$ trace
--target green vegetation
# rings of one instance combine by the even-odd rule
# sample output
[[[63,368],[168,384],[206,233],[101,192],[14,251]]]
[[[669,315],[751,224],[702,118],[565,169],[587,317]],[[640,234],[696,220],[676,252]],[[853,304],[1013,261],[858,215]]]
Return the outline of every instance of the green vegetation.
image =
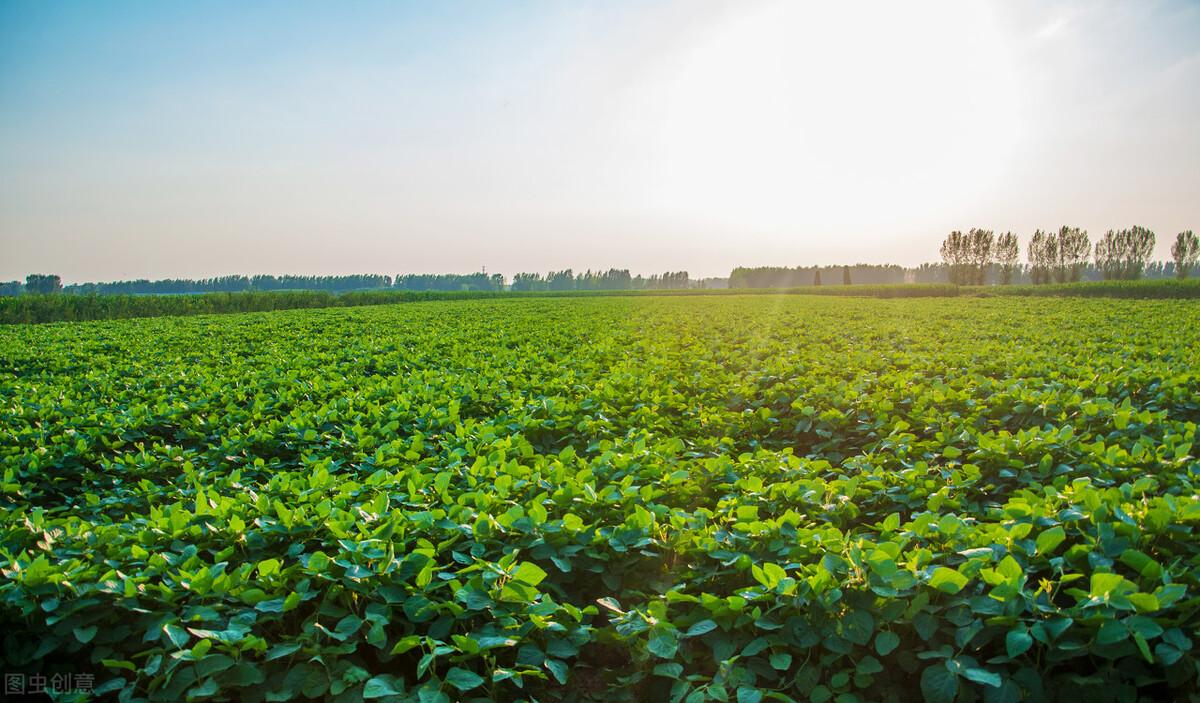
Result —
[[[495,292],[477,291],[452,292],[376,291],[339,294],[322,291],[273,291],[263,292],[210,293],[190,295],[25,295],[0,299],[0,324],[41,323],[64,321],[87,321],[125,318],[255,312],[295,309],[371,305],[431,300],[448,300],[495,297],[503,294]]]
[[[49,295],[28,295],[0,299],[0,324],[42,323],[66,321],[87,321],[128,318],[254,312],[309,308],[348,307],[441,300],[461,300],[504,298],[748,294],[769,295],[785,294],[844,295],[875,297],[921,297],[958,295],[955,286],[932,284],[913,285],[865,285],[826,289],[749,290],[709,289],[682,290],[505,292],[489,291],[366,291],[341,294],[313,291],[222,293],[171,296]]]
[[[1200,304],[1188,301],[978,298],[879,299],[799,296],[634,297],[511,299],[1,328],[0,333],[0,656],[5,671],[93,671],[98,689],[122,700],[471,700],[852,701],[1183,700],[1197,691],[1200,567],[1196,424],[1200,417]]]
[[[924,284],[813,286],[794,288],[764,288],[614,291],[545,291],[507,292],[485,291],[365,291],[340,294],[316,291],[223,293],[159,296],[73,295],[27,295],[0,299],[0,324],[94,321],[110,319],[274,311],[280,310],[393,304],[397,303],[512,298],[629,296],[817,295],[886,298],[952,297],[960,295],[989,296],[1119,297],[1126,298],[1171,299],[1200,298],[1200,280],[1161,280],[1093,282],[1036,286],[1025,285],[997,287],[991,286],[960,287],[948,284]]]
[[[964,294],[987,296],[1039,296],[1062,297],[1094,297],[1160,299],[1200,299],[1200,279],[1157,279],[1153,280],[1119,280],[1057,284],[978,287],[963,289]]]

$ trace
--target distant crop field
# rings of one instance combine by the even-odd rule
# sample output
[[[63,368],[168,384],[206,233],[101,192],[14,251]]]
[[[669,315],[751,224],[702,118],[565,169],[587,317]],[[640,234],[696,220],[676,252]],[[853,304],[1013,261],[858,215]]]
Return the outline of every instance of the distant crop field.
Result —
[[[957,701],[1194,699],[1200,668],[1200,509],[1196,430],[1200,414],[1200,301],[1017,297],[876,298],[727,296],[519,298],[0,327],[0,659],[6,672],[93,674],[96,692],[119,700],[570,701]]]

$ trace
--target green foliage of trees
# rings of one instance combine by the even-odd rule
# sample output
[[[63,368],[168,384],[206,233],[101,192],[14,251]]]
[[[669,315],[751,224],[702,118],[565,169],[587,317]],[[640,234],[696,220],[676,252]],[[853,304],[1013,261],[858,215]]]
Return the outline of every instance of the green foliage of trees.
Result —
[[[1086,231],[1073,227],[1063,226],[1056,232],[1045,232],[1037,230],[1030,242],[1028,249],[1031,282],[1037,284],[1078,282],[1082,279],[1087,267],[1088,258],[1091,251],[1090,241]]]
[[[488,274],[480,272],[469,274],[404,274],[395,276],[393,287],[398,290],[419,291],[500,291],[504,289],[504,277],[499,274]]]
[[[949,270],[950,282],[959,285],[980,285],[984,284],[987,271],[993,260],[996,239],[993,231],[977,228],[973,228],[966,233],[954,230],[943,242],[940,251],[942,257]]]
[[[848,268],[854,282],[858,284],[883,285],[903,284],[913,277],[916,282],[933,283],[947,282],[946,276],[933,273],[926,278],[916,278],[912,276],[914,270],[895,265],[856,264],[852,265],[783,267],[777,266],[751,267],[736,267],[730,274],[728,287],[742,289],[765,288],[792,288],[812,285],[820,272],[824,280],[836,280],[839,275],[844,279]]]
[[[996,239],[995,250],[995,261],[998,267],[998,282],[1002,285],[1012,285],[1019,261],[1019,243],[1016,235],[1011,232],[1001,233]]]
[[[1135,280],[1141,278],[1154,248],[1155,236],[1154,231],[1138,226],[1117,231],[1109,230],[1095,246],[1095,261],[1105,280]]]
[[[1057,255],[1054,270],[1054,280],[1058,283],[1076,282],[1080,281],[1091,251],[1090,241],[1086,231],[1076,227],[1062,226],[1059,231],[1054,249]]]
[[[59,275],[39,274],[31,274],[26,277],[24,288],[26,292],[33,294],[51,294],[61,291],[63,288]]]
[[[1192,268],[1195,267],[1200,256],[1200,239],[1190,230],[1178,233],[1176,240],[1172,246],[1171,252],[1175,269],[1176,278],[1183,279],[1187,278]]]
[[[552,272],[545,275],[534,273],[519,273],[514,276],[511,287],[513,292],[536,291],[606,290],[684,290],[690,288],[693,282],[686,271],[668,272],[646,276],[631,276],[628,270],[614,269],[604,272],[587,271],[576,276],[569,270]]]

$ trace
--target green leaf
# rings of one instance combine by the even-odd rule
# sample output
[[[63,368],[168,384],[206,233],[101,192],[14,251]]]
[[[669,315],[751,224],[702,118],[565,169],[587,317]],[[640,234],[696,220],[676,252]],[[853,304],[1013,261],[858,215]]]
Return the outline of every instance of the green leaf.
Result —
[[[1147,639],[1152,639],[1158,637],[1164,633],[1163,627],[1157,622],[1151,618],[1140,615],[1136,615],[1129,618],[1125,621],[1128,626],[1133,632],[1142,636]]]
[[[255,686],[263,683],[266,679],[264,672],[262,667],[247,662],[243,662],[234,666],[226,675],[222,677],[222,682],[228,685],[239,687]]]
[[[864,646],[869,642],[874,630],[874,618],[864,610],[854,610],[845,614],[842,619],[844,637],[857,645]]]
[[[220,686],[214,679],[208,678],[202,683],[188,690],[187,695],[189,700],[195,698],[205,698],[214,695],[220,691]]]
[[[334,630],[329,634],[340,641],[344,641],[356,633],[361,627],[364,621],[359,616],[351,614],[344,617],[338,622]]]
[[[926,703],[953,703],[957,694],[959,685],[957,676],[946,668],[943,664],[939,662],[925,669],[922,673],[920,681],[920,687]]]
[[[419,703],[451,703],[450,697],[435,686],[431,685],[427,685],[418,691],[418,699]]]
[[[197,676],[203,677],[224,671],[234,666],[235,662],[231,657],[223,654],[213,654],[205,657],[195,664],[195,669]]]
[[[980,684],[997,688],[1001,687],[1002,679],[1000,675],[982,668],[968,667],[963,670],[963,676],[967,679]]]
[[[420,645],[422,637],[418,635],[409,635],[398,640],[391,650],[391,655],[402,654]]]
[[[514,579],[530,586],[537,586],[549,574],[538,566],[531,562],[522,562],[513,575]]]
[[[460,667],[453,667],[446,672],[444,676],[445,680],[460,691],[469,691],[483,684],[485,679],[474,672]]]
[[[1142,634],[1134,632],[1134,639],[1137,646],[1144,659],[1149,663],[1153,663],[1154,660],[1146,638]]]
[[[868,654],[858,661],[856,667],[856,674],[871,675],[884,671],[884,666],[876,659]]]
[[[771,654],[769,658],[770,665],[775,669],[779,671],[785,671],[792,665],[793,657],[790,653],[778,652]]]
[[[98,630],[97,626],[92,626],[74,628],[74,636],[80,643],[87,644],[94,638]]]
[[[1008,582],[1016,582],[1023,576],[1025,571],[1019,562],[1010,555],[1006,555],[1000,562],[996,568],[997,573],[1001,574]]]
[[[264,656],[264,661],[269,661],[291,655],[300,649],[302,645],[299,643],[286,643],[273,646]]]
[[[1130,634],[1129,630],[1124,623],[1117,621],[1110,620],[1102,623],[1098,631],[1096,637],[1097,644],[1104,645],[1110,645],[1124,640],[1128,638]]]
[[[1044,531],[1037,537],[1036,544],[1036,550],[1038,554],[1044,556],[1053,553],[1056,548],[1065,540],[1066,536],[1065,530],[1061,526],[1057,526]]]
[[[683,637],[693,637],[705,634],[719,627],[716,622],[710,619],[706,619],[697,622],[690,626]]]
[[[882,631],[876,636],[875,643],[875,651],[881,656],[886,656],[896,649],[900,643],[900,637],[892,631]]]
[[[126,669],[135,672],[137,671],[137,666],[132,662],[124,660],[103,659],[101,662],[102,665],[111,668],[115,668]]]
[[[653,670],[653,674],[673,679],[678,679],[682,674],[684,669],[682,664],[672,662],[670,663],[661,663],[656,665]]]
[[[1133,569],[1145,578],[1156,581],[1162,577],[1162,568],[1160,564],[1148,555],[1137,550],[1127,549],[1120,555],[1120,561],[1127,566]]]
[[[555,659],[546,659],[544,663],[545,667],[551,672],[556,680],[561,684],[565,685],[568,681],[569,671],[568,667],[563,661]]]
[[[173,623],[168,623],[163,626],[163,632],[168,641],[177,649],[182,649],[190,639],[190,635],[185,628]]]
[[[944,567],[938,567],[934,572],[929,582],[930,586],[945,593],[954,594],[959,592],[968,582],[967,578],[955,570]]]
[[[1027,652],[1033,646],[1033,638],[1024,626],[1019,626],[1007,632],[1005,639],[1006,653],[1011,658],[1015,658]]]
[[[1090,582],[1090,593],[1091,597],[1099,599],[1104,599],[1121,587],[1125,580],[1119,574],[1105,573],[1093,573]]]
[[[762,692],[754,688],[742,686],[738,688],[736,694],[737,703],[761,703],[763,696]]]
[[[391,674],[382,674],[374,677],[368,680],[365,685],[362,694],[363,699],[379,698],[394,695],[402,695],[404,692],[403,682]]]
[[[329,557],[319,550],[309,555],[307,563],[307,569],[316,572],[322,572],[328,569],[330,562]]]
[[[678,640],[675,634],[668,630],[658,630],[650,637],[647,648],[652,653],[659,657],[666,659],[670,659],[674,657],[678,649]]]

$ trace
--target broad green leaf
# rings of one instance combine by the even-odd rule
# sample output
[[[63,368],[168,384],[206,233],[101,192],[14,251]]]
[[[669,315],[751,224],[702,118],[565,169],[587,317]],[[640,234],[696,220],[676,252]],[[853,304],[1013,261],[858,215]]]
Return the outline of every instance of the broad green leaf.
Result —
[[[896,649],[900,643],[900,637],[892,631],[882,631],[875,637],[875,651],[881,656],[886,656]]]
[[[1060,526],[1055,526],[1040,533],[1037,538],[1036,543],[1036,550],[1039,555],[1047,555],[1052,554],[1057,547],[1065,540],[1066,536],[1065,530]]]
[[[953,703],[957,695],[959,686],[958,677],[946,668],[942,663],[938,662],[924,669],[920,679],[920,687],[926,703]]]
[[[522,562],[515,571],[513,577],[516,580],[531,586],[536,586],[544,580],[548,574],[542,569],[532,562]]]
[[[443,675],[446,681],[460,691],[469,691],[483,684],[484,678],[469,670],[459,667],[452,667]]]
[[[968,579],[964,576],[956,571],[945,567],[938,567],[933,573],[929,582],[930,586],[943,592],[953,594],[959,592],[968,583]]]

